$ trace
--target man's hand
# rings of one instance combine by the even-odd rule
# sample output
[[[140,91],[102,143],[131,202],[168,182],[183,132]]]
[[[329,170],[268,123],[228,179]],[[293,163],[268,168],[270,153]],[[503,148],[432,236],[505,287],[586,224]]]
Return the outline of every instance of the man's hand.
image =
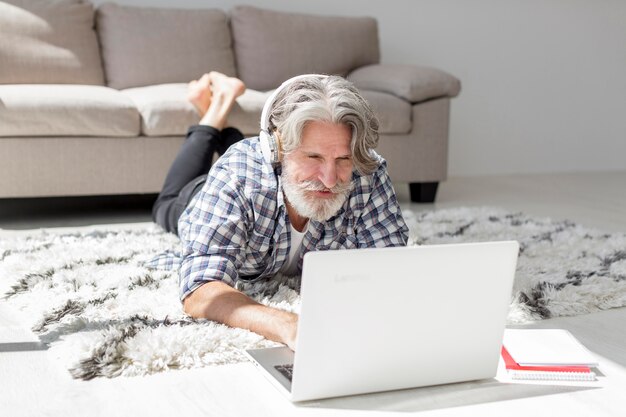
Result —
[[[286,344],[290,349],[295,350],[295,346],[297,331],[298,318],[296,314],[265,306],[256,302],[241,292],[219,281],[205,283],[188,296],[183,302],[184,312],[195,318],[205,318],[234,327],[246,329],[259,334],[271,340]]]
[[[285,344],[293,351],[295,351],[297,332],[298,320],[298,316],[292,313],[287,313],[292,316],[292,321],[288,325],[284,327],[284,332],[283,339]]]

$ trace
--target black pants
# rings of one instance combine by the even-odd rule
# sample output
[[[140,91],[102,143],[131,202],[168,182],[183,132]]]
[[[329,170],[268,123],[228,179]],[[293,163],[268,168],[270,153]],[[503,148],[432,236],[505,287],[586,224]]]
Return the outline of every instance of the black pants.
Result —
[[[226,128],[221,131],[209,126],[197,125],[189,128],[186,139],[179,151],[166,177],[162,190],[154,204],[152,211],[152,219],[167,231],[178,234],[178,219],[193,197],[201,190],[211,166],[215,151],[221,156],[230,146],[243,138],[242,132],[234,128]]]

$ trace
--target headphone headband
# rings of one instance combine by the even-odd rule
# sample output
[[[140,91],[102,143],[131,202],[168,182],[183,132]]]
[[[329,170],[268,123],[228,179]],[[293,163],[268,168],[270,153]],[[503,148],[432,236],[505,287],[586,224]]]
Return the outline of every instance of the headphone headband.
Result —
[[[273,106],[276,99],[280,92],[294,82],[304,78],[311,77],[327,78],[327,75],[319,74],[302,74],[293,77],[283,82],[272,94],[266,101],[263,108],[260,121],[261,129],[267,131],[269,128],[269,116],[270,110]]]

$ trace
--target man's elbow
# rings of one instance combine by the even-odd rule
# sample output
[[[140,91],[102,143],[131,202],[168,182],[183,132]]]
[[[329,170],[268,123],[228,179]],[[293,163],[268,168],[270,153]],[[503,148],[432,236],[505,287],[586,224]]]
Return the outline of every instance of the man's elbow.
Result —
[[[219,281],[210,281],[203,284],[195,289],[183,299],[182,303],[184,312],[193,318],[205,318],[214,320],[217,318],[208,313],[213,310],[211,306],[220,295],[221,286]]]
[[[183,301],[183,311],[189,316],[193,317],[191,305],[191,301],[189,301],[189,296],[187,296]]]
[[[182,302],[183,309],[184,313],[194,318],[198,318],[193,315],[194,310],[193,307],[193,303],[190,299],[191,295],[188,295]]]
[[[207,285],[203,285],[194,290],[183,299],[182,303],[184,313],[194,318],[202,318],[206,316],[202,312],[206,310],[203,305],[207,303],[202,300],[205,299],[207,294],[200,294],[207,291],[199,291]],[[204,295],[204,297],[200,296]]]

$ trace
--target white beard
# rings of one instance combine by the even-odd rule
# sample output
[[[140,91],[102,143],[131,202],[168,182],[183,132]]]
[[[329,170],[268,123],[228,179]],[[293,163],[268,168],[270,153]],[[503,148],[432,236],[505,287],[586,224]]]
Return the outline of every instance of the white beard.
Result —
[[[310,191],[318,191],[329,190],[324,185],[316,181],[308,181],[297,183],[292,178],[288,163],[283,163],[282,183],[284,195],[289,203],[300,216],[320,222],[324,222],[337,214],[347,199],[352,189],[352,182],[338,183],[330,191],[336,194],[334,197],[327,199],[317,199],[307,193]]]

